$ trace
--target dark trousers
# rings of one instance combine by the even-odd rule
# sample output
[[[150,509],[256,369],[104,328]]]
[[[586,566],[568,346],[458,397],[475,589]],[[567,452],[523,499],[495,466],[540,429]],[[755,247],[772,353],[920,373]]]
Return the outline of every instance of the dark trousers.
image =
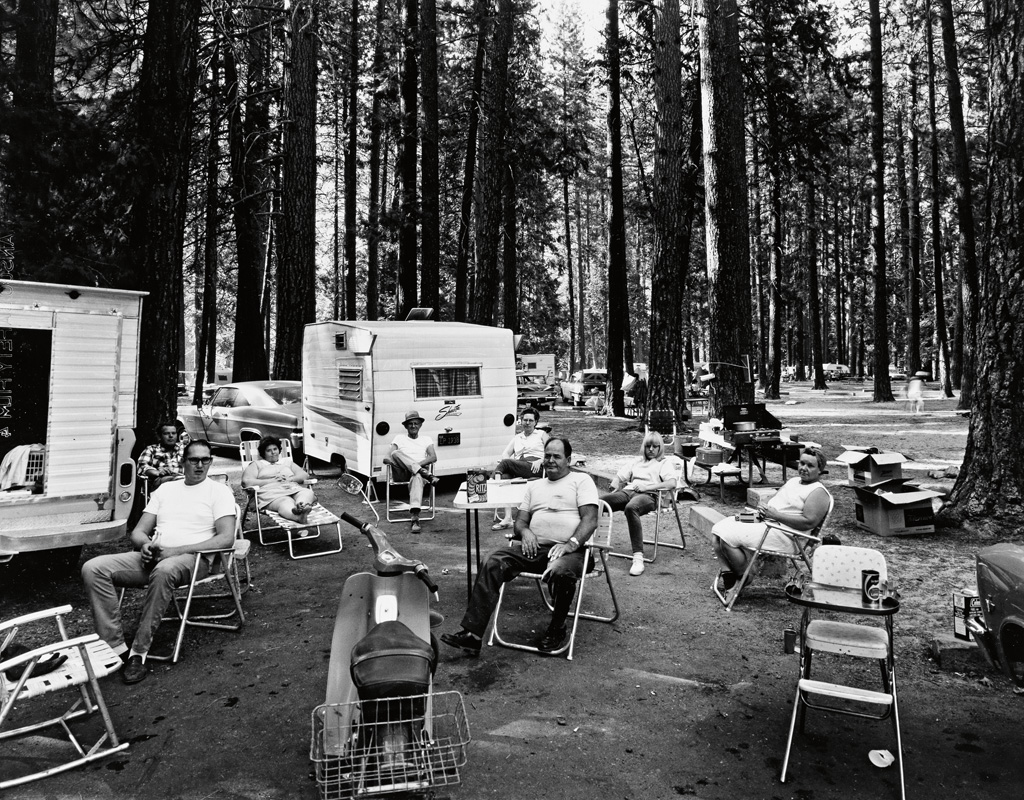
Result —
[[[643,529],[640,517],[653,511],[657,508],[657,500],[653,495],[623,490],[619,490],[614,492],[602,495],[600,499],[608,503],[612,511],[623,511],[626,518],[633,553],[643,553]]]
[[[487,627],[497,602],[501,585],[510,581],[523,572],[541,573],[550,566],[550,572],[546,580],[551,590],[554,609],[551,620],[551,626],[557,628],[563,625],[567,616],[575,593],[577,581],[583,575],[584,553],[582,549],[565,555],[550,563],[548,559],[548,553],[552,545],[541,545],[536,557],[528,558],[523,554],[520,542],[516,541],[508,548],[495,551],[487,557],[475,582],[470,602],[461,624],[464,629],[482,637]]]

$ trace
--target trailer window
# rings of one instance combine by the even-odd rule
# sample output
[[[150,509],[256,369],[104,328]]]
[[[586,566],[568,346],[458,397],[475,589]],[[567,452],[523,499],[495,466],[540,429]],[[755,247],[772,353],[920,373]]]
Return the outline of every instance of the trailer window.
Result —
[[[362,371],[361,367],[346,367],[338,366],[338,393],[339,399],[345,400],[358,401],[362,401]]]
[[[414,368],[416,388],[416,399],[425,399],[443,397],[476,396],[481,395],[480,384],[480,367],[426,367],[424,368]]]
[[[46,439],[50,392],[50,373],[52,346],[52,331],[2,327],[0,331],[0,438],[0,500],[10,491],[23,490],[42,493],[45,485]]]

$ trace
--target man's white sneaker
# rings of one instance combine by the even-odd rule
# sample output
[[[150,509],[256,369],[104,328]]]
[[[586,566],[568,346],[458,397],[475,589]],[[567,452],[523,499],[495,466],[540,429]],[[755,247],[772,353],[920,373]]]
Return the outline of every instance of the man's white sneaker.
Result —
[[[642,554],[634,554],[631,568],[628,573],[632,576],[638,576],[644,573],[645,567],[644,559]]]

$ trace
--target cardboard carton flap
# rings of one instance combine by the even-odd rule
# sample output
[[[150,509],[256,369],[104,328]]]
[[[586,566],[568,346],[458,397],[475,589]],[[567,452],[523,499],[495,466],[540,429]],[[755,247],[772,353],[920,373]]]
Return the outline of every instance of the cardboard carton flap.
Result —
[[[880,499],[893,505],[908,505],[942,496],[940,493],[929,490],[921,490],[917,491],[892,493],[888,492],[881,493],[877,495]]]
[[[868,459],[872,460],[875,464],[882,465],[900,464],[908,460],[902,454],[895,452],[888,452],[882,453],[878,452],[870,453],[859,450],[855,450],[847,449],[847,451],[839,455],[836,460],[845,463],[852,465],[856,465]]]

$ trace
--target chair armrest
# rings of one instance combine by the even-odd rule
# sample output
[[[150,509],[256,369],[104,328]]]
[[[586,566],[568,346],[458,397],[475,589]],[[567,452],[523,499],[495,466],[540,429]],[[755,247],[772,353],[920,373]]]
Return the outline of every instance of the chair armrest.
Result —
[[[10,668],[19,666],[34,659],[54,653],[82,646],[99,639],[98,633],[92,633],[66,640],[61,640],[37,647],[29,651],[4,661],[0,661],[0,672],[5,671]]]
[[[69,613],[73,610],[70,604],[35,612],[17,617],[6,621],[0,622],[0,631],[8,629],[44,619],[56,617],[60,615]]]
[[[203,556],[210,555],[217,555],[235,552],[235,544],[238,540],[236,539],[232,544],[224,548],[200,551],[196,554]]]
[[[820,543],[821,539],[812,531],[802,531],[791,527],[777,521],[769,521],[765,520],[766,529],[770,529],[774,528],[792,536],[806,539]]]
[[[612,546],[607,544],[597,542],[587,541],[584,545],[584,547],[594,549],[610,552],[612,550]]]

